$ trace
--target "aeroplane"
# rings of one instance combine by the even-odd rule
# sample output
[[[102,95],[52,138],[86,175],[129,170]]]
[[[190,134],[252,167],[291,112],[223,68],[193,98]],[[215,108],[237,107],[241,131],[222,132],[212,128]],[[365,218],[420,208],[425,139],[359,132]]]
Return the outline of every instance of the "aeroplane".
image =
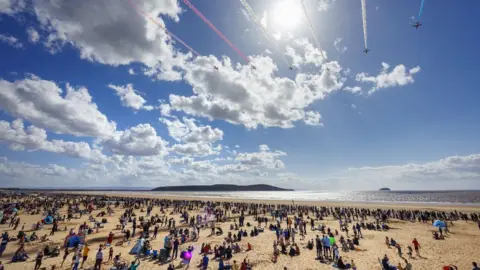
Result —
[[[251,65],[252,69],[256,70],[256,67],[253,65]]]
[[[418,21],[416,23],[411,26],[414,27],[417,29],[423,24]]]
[[[214,69],[218,70],[220,69],[216,66],[214,66]]]
[[[362,51],[366,54],[368,54],[369,51],[371,51],[367,48],[366,48]]]
[[[289,69],[292,70],[295,68],[292,66],[290,66]]]

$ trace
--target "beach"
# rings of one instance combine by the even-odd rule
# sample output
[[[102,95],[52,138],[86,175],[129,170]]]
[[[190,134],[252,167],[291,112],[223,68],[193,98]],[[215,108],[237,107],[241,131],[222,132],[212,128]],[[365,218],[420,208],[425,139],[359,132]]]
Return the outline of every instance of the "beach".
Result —
[[[452,264],[461,269],[472,269],[472,262],[480,260],[480,229],[477,222],[460,220],[447,221],[449,233],[445,233],[444,240],[435,240],[431,233],[438,230],[429,222],[422,222],[392,218],[387,219],[388,230],[374,230],[362,229],[362,235],[359,239],[359,245],[353,250],[339,250],[344,263],[354,263],[358,269],[382,269],[380,261],[386,254],[391,265],[406,264],[404,258],[412,265],[413,269],[440,269],[444,266]],[[263,223],[259,226],[253,215],[245,212],[245,223],[252,225],[242,227],[250,234],[239,242],[242,250],[227,261],[232,265],[234,260],[240,263],[245,259],[250,263],[253,269],[325,269],[332,269],[332,263],[323,263],[315,259],[316,253],[315,247],[311,250],[306,247],[308,242],[318,235],[322,236],[322,231],[311,231],[310,220],[313,216],[312,212],[302,217],[306,223],[306,234],[303,240],[298,233],[295,238],[295,243],[299,248],[300,254],[295,256],[279,254],[274,264],[273,245],[277,238],[275,231],[269,230],[269,225],[277,223],[269,213],[261,213],[257,216],[268,218],[267,226]],[[6,269],[34,269],[36,253],[47,245],[62,245],[60,256],[44,259],[41,266],[50,269],[53,264],[58,269],[71,269],[73,252],[69,254],[61,268],[64,251],[63,245],[66,236],[72,228],[77,231],[79,226],[85,222],[92,224],[88,220],[90,214],[85,214],[81,218],[62,221],[58,222],[59,231],[50,237],[51,225],[44,225],[42,229],[32,231],[32,225],[45,218],[44,213],[28,214],[19,210],[20,223],[16,231],[7,224],[0,224],[0,233],[8,232],[10,236],[15,236],[25,223],[25,232],[28,236],[34,231],[39,236],[47,235],[48,240],[25,243],[25,250],[30,258],[25,262],[8,263],[19,246],[14,242],[9,242],[7,248],[0,258]],[[425,211],[455,211],[467,213],[480,213],[480,207],[471,205],[387,204],[340,202],[290,201],[268,200],[270,201],[215,198],[208,198],[209,201],[219,202],[217,207],[221,208],[221,202],[248,204],[290,205],[294,209],[303,205],[331,208],[385,209],[415,209]],[[130,242],[124,241],[124,235],[121,231],[119,220],[125,209],[121,206],[111,208],[114,212],[103,217],[106,221],[101,228],[85,237],[85,241],[91,249],[82,269],[91,269],[94,265],[96,252],[100,244],[106,244],[110,232],[114,233],[112,245],[114,256],[121,253],[121,258],[129,263],[137,256],[128,254],[140,234],[141,229],[137,229],[136,235]],[[199,238],[195,241],[188,241],[180,246],[180,251],[193,245],[192,259],[188,269],[196,269],[203,256],[199,254],[203,243],[210,243],[212,247],[222,245],[229,232],[237,232],[230,227],[239,223],[240,213],[233,211],[225,211],[225,222],[215,222],[214,226],[222,229],[223,235],[211,235],[210,228],[200,229]],[[125,197],[135,198],[139,202],[149,199],[162,199],[174,201],[204,200],[197,197],[185,197],[144,195],[120,192],[108,194],[110,203]],[[322,220],[314,219],[315,226],[322,225],[332,230],[335,239],[347,238],[347,232],[340,230],[339,220],[332,215],[326,215]],[[167,209],[154,204],[149,217],[159,214],[162,218],[161,208],[169,219],[173,218],[178,228],[189,228],[187,224],[181,222],[181,214],[174,212],[173,204]],[[153,260],[149,257],[141,257],[138,269],[168,269],[168,264],[159,264],[158,260]],[[170,234],[166,227],[160,226],[156,239],[149,240],[153,250],[159,250],[164,247],[164,237]],[[414,237],[421,244],[420,257],[414,253],[411,260],[407,254],[407,247],[412,245]],[[184,209],[190,217],[206,215],[205,206],[191,209]],[[402,251],[402,258],[398,254],[398,248],[390,247],[385,244],[386,237],[395,239]],[[70,196],[86,197],[86,192],[58,192],[49,194],[56,197],[66,193]],[[107,262],[109,247],[104,252],[104,262],[100,269],[111,269],[113,260]],[[146,204],[133,210],[137,217],[146,216]],[[218,262],[213,260],[213,255],[209,255],[210,260],[209,269],[218,269]],[[250,233],[254,226],[265,229],[251,238]],[[103,207],[98,210],[95,205],[91,215],[96,218],[99,213],[107,210]],[[353,237],[352,227],[360,221],[354,219],[349,225],[349,239]],[[185,269],[178,258],[172,261],[177,269]],[[61,217],[68,212],[65,206],[58,211]],[[365,222],[375,223],[373,216],[366,216]],[[287,215],[292,219],[298,214],[293,210]],[[99,195],[103,192],[89,192],[89,196]],[[149,230],[151,238],[154,232],[152,226]],[[249,242],[253,250],[246,251]],[[286,228],[286,222],[282,221],[282,228]],[[125,228],[132,228],[131,222]],[[40,193],[40,197],[49,195]]]

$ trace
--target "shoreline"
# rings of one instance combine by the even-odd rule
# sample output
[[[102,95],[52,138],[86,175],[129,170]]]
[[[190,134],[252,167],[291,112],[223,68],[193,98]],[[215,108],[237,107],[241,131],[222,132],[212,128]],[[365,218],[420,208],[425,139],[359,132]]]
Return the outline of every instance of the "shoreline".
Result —
[[[331,207],[350,207],[369,208],[373,207],[383,209],[408,209],[431,210],[438,210],[449,211],[458,210],[470,212],[480,212],[480,204],[459,204],[437,203],[407,202],[396,203],[394,202],[366,202],[344,201],[321,201],[299,200],[293,202],[298,205],[307,205]],[[237,198],[215,197],[193,196],[168,195],[164,194],[157,194],[159,195],[124,192],[120,191],[118,192],[106,193],[91,191],[88,195],[118,197],[143,198],[148,198],[174,200],[194,200],[203,201],[257,203],[278,204],[291,204],[292,200],[263,199]],[[69,191],[50,191],[44,193],[86,195],[83,192]]]

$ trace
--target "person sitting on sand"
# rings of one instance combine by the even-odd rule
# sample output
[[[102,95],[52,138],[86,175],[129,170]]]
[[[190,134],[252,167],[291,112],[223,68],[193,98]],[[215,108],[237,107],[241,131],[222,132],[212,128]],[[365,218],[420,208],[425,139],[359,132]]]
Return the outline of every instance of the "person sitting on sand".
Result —
[[[247,252],[253,250],[253,247],[248,241],[247,246],[247,251],[246,249]]]
[[[472,262],[473,267],[472,270],[480,270],[480,269],[477,264],[476,262]]]
[[[288,252],[289,256],[291,256],[292,257],[296,255],[296,252],[293,246],[290,246],[289,253]]]

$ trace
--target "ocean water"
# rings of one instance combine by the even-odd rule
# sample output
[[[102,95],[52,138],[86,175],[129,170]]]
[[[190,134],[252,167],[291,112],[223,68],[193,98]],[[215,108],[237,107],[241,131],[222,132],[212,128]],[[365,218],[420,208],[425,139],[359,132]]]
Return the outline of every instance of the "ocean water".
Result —
[[[448,204],[463,204],[480,205],[480,190],[474,191],[324,191],[318,190],[316,191],[287,191],[265,192],[154,192],[150,191],[137,193],[152,195],[165,196],[175,196],[198,197],[203,199],[214,198],[251,199],[268,200],[323,201],[339,202],[343,201],[380,203],[417,203]],[[103,192],[104,194],[109,192]]]

